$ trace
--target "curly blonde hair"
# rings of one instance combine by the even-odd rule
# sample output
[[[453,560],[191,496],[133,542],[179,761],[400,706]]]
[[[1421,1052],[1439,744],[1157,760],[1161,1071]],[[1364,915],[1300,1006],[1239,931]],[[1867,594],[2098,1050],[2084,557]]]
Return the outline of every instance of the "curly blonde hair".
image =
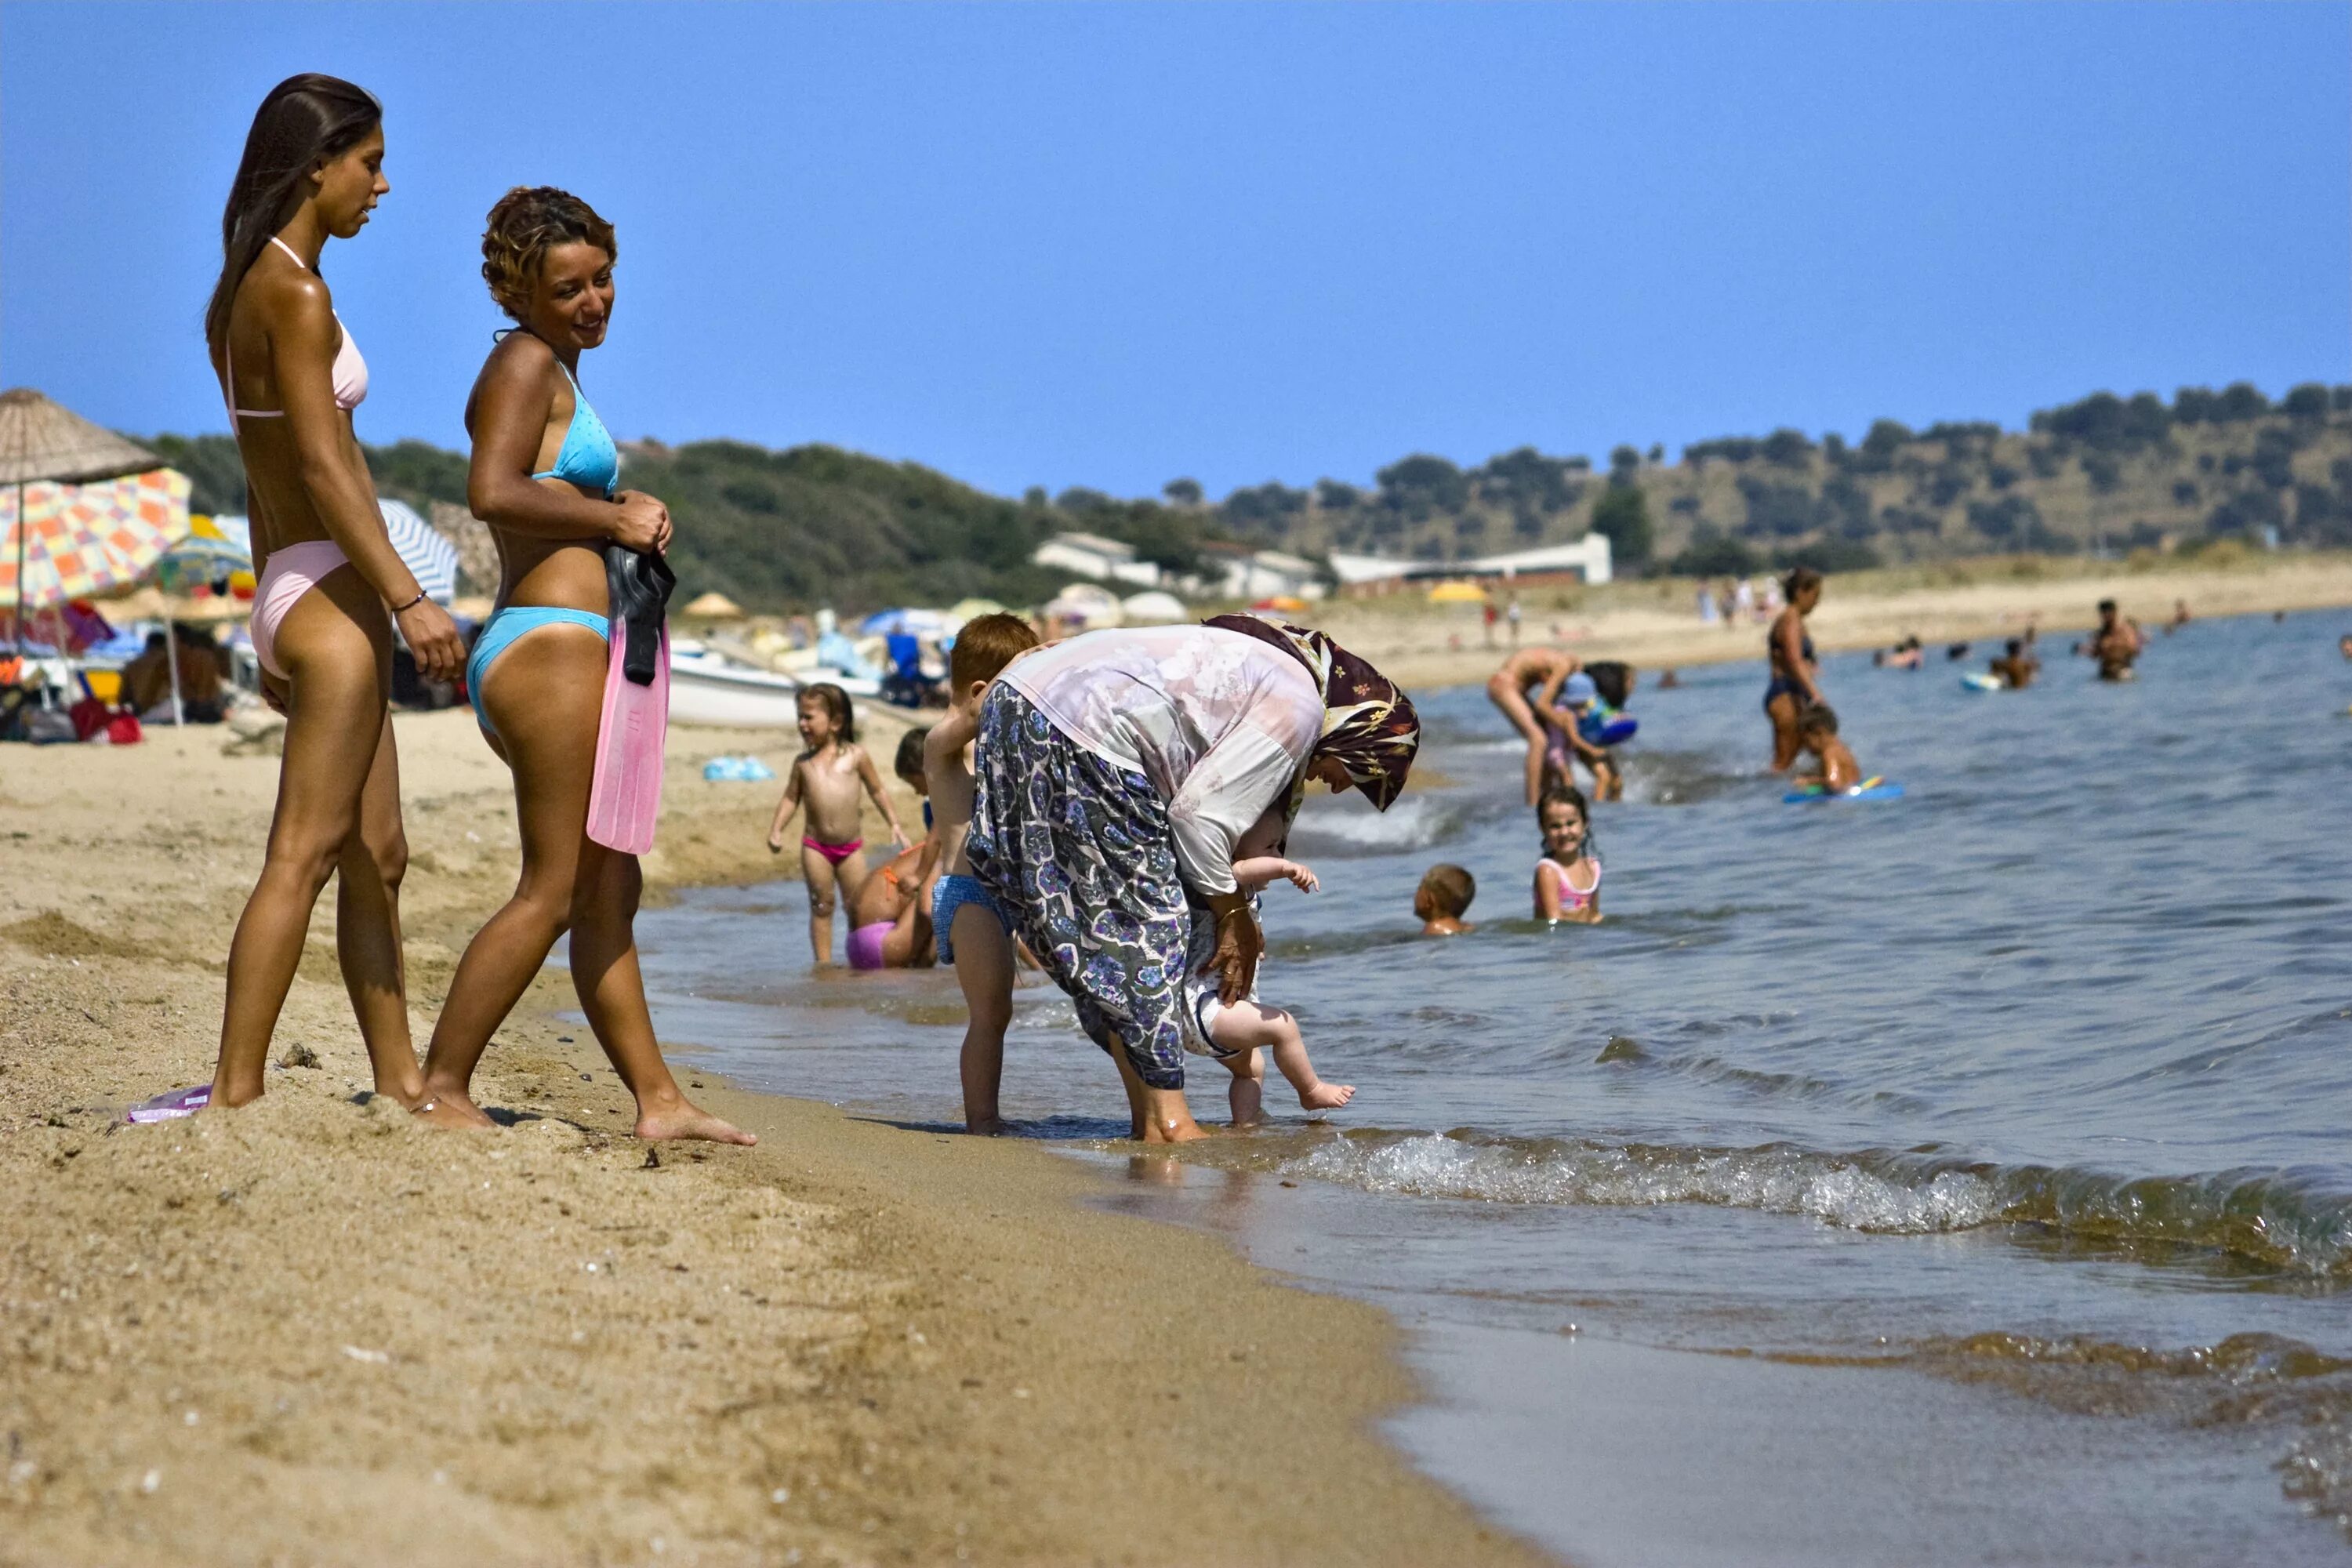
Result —
[[[584,201],[557,187],[517,187],[510,189],[490,210],[482,242],[484,259],[481,270],[494,300],[508,315],[520,321],[525,317],[545,252],[556,245],[582,241],[597,247],[617,261],[614,228]]]

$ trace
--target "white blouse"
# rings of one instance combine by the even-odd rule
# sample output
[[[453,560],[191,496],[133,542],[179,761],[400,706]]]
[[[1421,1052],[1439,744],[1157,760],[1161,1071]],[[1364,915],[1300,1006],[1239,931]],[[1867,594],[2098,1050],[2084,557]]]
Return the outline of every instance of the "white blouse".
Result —
[[[1203,895],[1232,892],[1234,845],[1243,832],[1290,789],[1320,734],[1324,710],[1321,694],[1302,661],[1255,637],[1222,628],[1180,626],[1093,631],[1019,657],[1001,676],[1085,751],[1148,778],[1168,805],[1180,873],[1188,886]]]

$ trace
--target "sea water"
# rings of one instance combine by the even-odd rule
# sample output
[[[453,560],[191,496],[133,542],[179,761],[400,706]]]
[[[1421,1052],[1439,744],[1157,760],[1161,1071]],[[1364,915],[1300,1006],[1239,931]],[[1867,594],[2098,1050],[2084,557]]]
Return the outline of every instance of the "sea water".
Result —
[[[1864,769],[1904,783],[1902,801],[1781,805],[1754,663],[1702,668],[1667,691],[1645,670],[1624,802],[1595,810],[1605,923],[1552,929],[1529,917],[1538,835],[1519,797],[1522,750],[1476,687],[1420,694],[1428,787],[1377,816],[1356,796],[1313,799],[1290,844],[1324,879],[1318,895],[1269,889],[1261,994],[1298,1015],[1319,1072],[1359,1089],[1347,1109],[1310,1122],[1270,1070],[1265,1130],[1134,1159],[1115,1078],[1050,984],[1024,984],[1006,1048],[1005,1108],[1024,1131],[1133,1175],[1118,1202],[1140,1214],[1213,1227],[1301,1283],[1374,1300],[1400,1318],[1430,1398],[1390,1425],[1408,1454],[1511,1527],[1586,1563],[2293,1563],[2343,1560],[2352,1533],[2352,953],[2344,909],[2352,668],[2335,649],[2342,615],[2200,622],[2152,642],[2137,683],[2103,686],[2058,643],[2025,692],[1971,693],[1939,654],[1916,674],[1832,657],[1822,679]],[[698,892],[640,922],[657,1024],[746,1083],[919,1122],[955,1120],[961,1004],[948,973],[811,975],[799,884]],[[1409,908],[1423,870],[1444,859],[1477,876],[1473,935],[1423,940]],[[1224,1071],[1196,1062],[1191,1098],[1204,1123],[1222,1119]]]

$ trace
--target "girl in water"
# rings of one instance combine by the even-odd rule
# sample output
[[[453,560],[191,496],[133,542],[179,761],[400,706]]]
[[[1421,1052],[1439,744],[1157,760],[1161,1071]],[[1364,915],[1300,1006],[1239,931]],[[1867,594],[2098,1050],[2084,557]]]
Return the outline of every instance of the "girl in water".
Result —
[[[502,561],[499,606],[478,636],[466,676],[482,732],[514,775],[523,862],[517,889],[464,952],[427,1054],[421,1116],[444,1126],[488,1127],[491,1120],[467,1098],[470,1077],[488,1042],[567,929],[574,988],[598,1041],[637,1103],[636,1136],[646,1139],[698,1138],[748,1145],[757,1140],[689,1103],[662,1059],[645,998],[632,926],[643,883],[637,858],[592,841],[586,830],[613,631],[604,543],[658,553],[671,537],[667,508],[648,494],[617,490],[618,452],[577,382],[579,354],[604,342],[614,301],[614,230],[584,202],[559,189],[516,187],[492,207],[483,242],[483,273],[495,300],[520,326],[499,336],[465,412],[472,444],[468,505],[489,525]]]
[[[406,858],[389,700],[394,624],[427,676],[455,679],[465,653],[449,615],[429,601],[390,542],[352,417],[369,388],[365,363],[338,318],[318,264],[329,239],[356,237],[386,192],[381,104],[368,92],[338,78],[305,73],[278,84],[257,109],[223,216],[224,264],[205,318],[208,355],[225,394],[246,475],[258,579],[250,629],[267,700],[288,716],[279,784],[264,867],[237,925],[229,953],[220,1051],[209,1102],[234,1107],[260,1097],[269,1041],[300,958],[315,901],[331,874],[338,879],[337,954],[380,1092],[413,1106],[421,1084],[407,1023],[398,899]]]
[[[1534,872],[1534,912],[1537,918],[1554,922],[1599,923],[1602,918],[1598,897],[1603,869],[1590,849],[1588,805],[1582,794],[1570,786],[1547,790],[1537,810],[1545,851]]]
[[[855,713],[846,692],[835,683],[821,682],[808,687],[798,695],[798,728],[805,748],[791,767],[767,840],[772,854],[782,851],[786,825],[803,804],[807,806],[806,829],[802,841],[802,866],[809,897],[811,941],[817,966],[831,963],[832,922],[837,888],[846,895],[852,921],[852,962],[859,968],[881,967],[874,932],[861,939],[855,921],[869,873],[858,825],[861,791],[871,798],[889,826],[895,846],[903,851],[909,844],[872,759],[856,741]]]
[[[1797,721],[1803,710],[1823,701],[1817,679],[1818,668],[1813,642],[1803,623],[1822,599],[1824,578],[1819,571],[1800,566],[1782,581],[1788,603],[1776,617],[1768,635],[1768,658],[1771,673],[1763,705],[1773,731],[1773,770],[1787,771],[1802,750]]]

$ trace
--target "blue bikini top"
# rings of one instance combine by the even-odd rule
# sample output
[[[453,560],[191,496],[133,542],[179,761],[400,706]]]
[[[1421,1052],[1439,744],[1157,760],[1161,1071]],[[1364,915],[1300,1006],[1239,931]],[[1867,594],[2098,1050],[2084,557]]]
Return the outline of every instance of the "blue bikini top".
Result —
[[[574,392],[575,407],[552,469],[531,475],[532,479],[554,478],[599,493],[608,500],[614,495],[620,466],[616,445],[585,397],[571,370],[563,368]]]

